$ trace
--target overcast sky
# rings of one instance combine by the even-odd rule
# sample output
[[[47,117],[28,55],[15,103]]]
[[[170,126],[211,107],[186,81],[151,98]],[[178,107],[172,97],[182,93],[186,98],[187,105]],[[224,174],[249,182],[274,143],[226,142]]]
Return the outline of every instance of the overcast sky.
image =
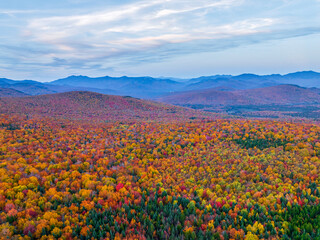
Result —
[[[51,80],[71,75],[103,76],[107,75],[116,76],[126,75],[131,76],[166,76],[186,78],[204,75],[252,73],[262,74],[277,73],[285,73],[304,70],[320,71],[320,0],[171,0],[148,0],[144,1],[118,0],[57,0],[53,1],[37,0],[12,0],[8,1],[0,1],[0,77],[18,79]]]

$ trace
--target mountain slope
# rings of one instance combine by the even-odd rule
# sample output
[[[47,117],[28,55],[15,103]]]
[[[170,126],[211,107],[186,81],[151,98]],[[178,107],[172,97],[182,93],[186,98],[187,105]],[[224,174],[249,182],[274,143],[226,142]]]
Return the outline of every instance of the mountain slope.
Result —
[[[312,71],[305,71],[301,72],[291,73],[283,76],[282,83],[288,83],[295,84],[306,87],[320,87],[320,73],[319,73]]]
[[[37,95],[50,94],[66,92],[71,91],[85,91],[83,90],[97,92],[105,94],[115,94],[118,92],[108,89],[96,89],[92,87],[85,87],[69,86],[51,85],[53,84],[43,83],[39,82],[30,80],[16,81],[2,78],[1,80],[0,78],[0,87],[3,88],[7,88],[14,89],[21,92],[25,93],[25,95]]]
[[[229,78],[225,78],[205,77],[201,77],[199,82],[193,83],[185,87],[185,89],[190,90],[197,90],[213,88],[221,87],[225,87],[237,89],[248,89],[261,87],[278,85],[275,81],[274,81],[258,77],[256,78],[244,78],[246,77],[240,78],[233,77]]]
[[[194,110],[155,102],[137,99],[130,97],[124,97],[81,91],[72,92],[17,98],[0,98],[0,113],[19,114],[23,114],[46,117],[58,117],[74,119],[90,119],[107,121],[128,120],[137,120],[141,119],[146,120],[183,119],[187,119],[191,117],[195,117],[202,116],[202,113]]]
[[[9,84],[17,82],[15,81],[10,79],[4,78],[0,78],[0,84],[3,83]]]
[[[0,88],[0,97],[23,97],[28,95],[20,91],[14,90],[16,89],[4,88]]]
[[[160,101],[173,104],[182,105],[193,105],[198,104],[215,106],[238,105],[261,105],[274,104],[278,105],[295,104],[320,104],[320,94],[314,89],[303,88],[295,85],[279,85],[275,86],[262,88],[243,90],[227,91],[223,91],[212,89],[193,91],[172,94],[165,97],[159,98]]]
[[[86,87],[90,87],[100,89],[110,89],[116,91],[121,95],[128,95],[136,97],[141,97],[145,98],[157,96],[168,92],[181,89],[185,84],[168,79],[160,79],[149,77],[112,77],[106,76],[104,77],[92,78],[85,76],[71,76],[66,78],[57,80],[49,83],[53,85],[67,86]]]
[[[301,72],[297,72],[284,75],[277,74],[267,75],[243,74],[237,76],[225,75],[219,75],[203,77],[195,78],[190,80],[187,86],[183,89],[188,90],[196,90],[213,88],[218,87],[231,87],[237,89],[249,89],[280,85],[281,84],[295,84],[304,87],[320,87],[320,73],[315,72],[311,71],[303,71]]]

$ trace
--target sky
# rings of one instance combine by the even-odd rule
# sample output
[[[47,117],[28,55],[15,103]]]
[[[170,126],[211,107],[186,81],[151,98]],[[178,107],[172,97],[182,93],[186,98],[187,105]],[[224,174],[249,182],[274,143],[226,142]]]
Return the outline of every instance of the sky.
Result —
[[[35,0],[0,1],[0,77],[15,79],[31,79],[41,81],[48,81],[72,75],[103,76],[144,76],[186,78],[207,75],[253,73],[259,74],[284,73],[307,70],[320,71],[320,0],[148,0],[135,1],[129,0],[57,0],[53,1]]]

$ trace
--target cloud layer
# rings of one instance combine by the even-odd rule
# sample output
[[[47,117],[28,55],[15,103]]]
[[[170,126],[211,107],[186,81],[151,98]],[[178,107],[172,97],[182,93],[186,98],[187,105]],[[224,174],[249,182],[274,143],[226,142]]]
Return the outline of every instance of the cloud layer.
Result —
[[[320,8],[319,1],[314,0],[306,5],[304,1],[296,0],[292,1],[280,0],[261,1],[247,0],[168,0],[126,1],[122,4],[117,3],[104,5],[97,1],[99,9],[92,4],[88,8],[88,1],[71,1],[61,14],[48,6],[35,5],[33,9],[0,9],[0,26],[6,34],[0,41],[0,49],[2,53],[0,60],[0,72],[20,72],[26,76],[42,75],[53,76],[53,72],[57,70],[66,74],[75,72],[96,74],[107,73],[126,73],[125,69],[147,63],[164,62],[178,56],[209,52],[216,52],[247,45],[273,40],[284,39],[320,33],[320,17],[315,9]]]

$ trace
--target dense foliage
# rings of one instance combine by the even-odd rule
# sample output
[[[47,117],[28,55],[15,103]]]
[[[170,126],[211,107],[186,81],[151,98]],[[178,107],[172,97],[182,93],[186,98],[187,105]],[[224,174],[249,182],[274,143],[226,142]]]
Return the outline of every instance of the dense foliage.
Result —
[[[320,239],[320,182],[320,128],[317,124],[264,120],[225,120],[164,123],[149,122],[127,123],[97,123],[39,118],[32,119],[1,115],[0,121],[0,239],[188,239]]]
[[[179,121],[196,118],[201,119],[208,116],[213,117],[215,114],[200,112],[194,110],[152,101],[142,100],[137,98],[116,96],[83,91],[70,92],[54,94],[12,98],[0,98],[0,113],[11,115],[16,114],[20,115],[24,114],[30,117],[48,117],[74,119],[78,120],[83,119],[93,121],[156,121]]]

